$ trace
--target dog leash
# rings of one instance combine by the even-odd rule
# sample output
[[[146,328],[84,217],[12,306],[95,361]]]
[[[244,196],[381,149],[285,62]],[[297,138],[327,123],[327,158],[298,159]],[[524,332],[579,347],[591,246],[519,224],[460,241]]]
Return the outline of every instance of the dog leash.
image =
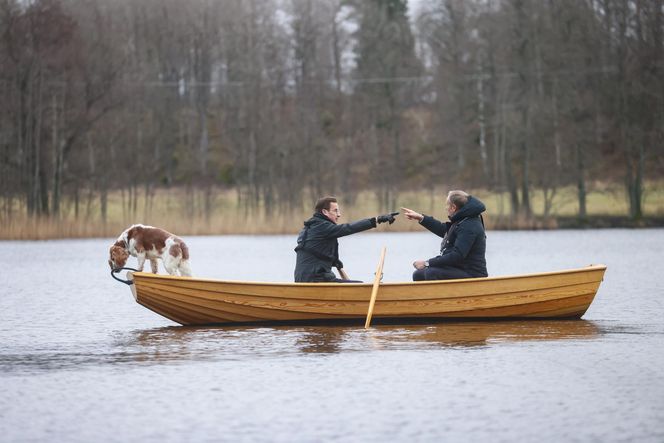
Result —
[[[120,282],[129,285],[131,285],[135,283],[131,280],[124,280],[115,276],[114,274],[119,272],[123,270],[129,270],[137,272],[141,272],[137,269],[136,269],[128,267],[123,267],[121,268],[116,268],[111,270],[111,276],[116,280]]]

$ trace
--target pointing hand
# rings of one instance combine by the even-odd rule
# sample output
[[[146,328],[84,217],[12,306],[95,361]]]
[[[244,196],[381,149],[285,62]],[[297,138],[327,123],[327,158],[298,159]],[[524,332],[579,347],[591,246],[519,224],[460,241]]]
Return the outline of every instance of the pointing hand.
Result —
[[[417,212],[407,208],[401,208],[404,212],[404,216],[409,220],[413,220],[422,221],[424,217],[423,215]]]
[[[378,224],[387,222],[390,224],[394,223],[395,219],[395,217],[400,213],[398,212],[391,212],[390,214],[382,215],[376,217],[376,221]]]

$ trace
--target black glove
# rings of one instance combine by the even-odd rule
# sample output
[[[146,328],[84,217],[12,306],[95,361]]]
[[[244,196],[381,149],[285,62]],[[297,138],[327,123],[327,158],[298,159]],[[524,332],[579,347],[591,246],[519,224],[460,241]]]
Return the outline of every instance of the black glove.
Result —
[[[376,217],[376,221],[378,224],[388,222],[390,224],[394,223],[395,219],[395,216],[399,214],[399,212],[394,212],[385,215],[381,215]]]

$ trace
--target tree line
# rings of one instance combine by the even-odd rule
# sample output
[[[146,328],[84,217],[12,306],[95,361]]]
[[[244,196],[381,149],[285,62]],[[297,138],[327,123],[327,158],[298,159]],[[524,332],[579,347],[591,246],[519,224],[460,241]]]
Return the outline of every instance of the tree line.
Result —
[[[130,207],[140,193],[150,197],[157,187],[172,186],[203,190],[208,211],[216,188],[235,188],[246,210],[287,211],[326,193],[341,193],[349,201],[360,190],[372,190],[383,208],[395,207],[400,190],[429,189],[442,183],[507,192],[512,215],[532,215],[533,192],[543,193],[546,215],[559,188],[575,185],[580,217],[585,217],[588,187],[596,180],[624,183],[631,217],[641,218],[644,180],[660,178],[664,169],[664,0],[430,0],[413,14],[405,0],[89,0],[0,0],[0,208],[5,219],[23,211],[31,216],[60,216],[66,210],[82,217],[95,202],[106,219],[109,193],[122,191]]]

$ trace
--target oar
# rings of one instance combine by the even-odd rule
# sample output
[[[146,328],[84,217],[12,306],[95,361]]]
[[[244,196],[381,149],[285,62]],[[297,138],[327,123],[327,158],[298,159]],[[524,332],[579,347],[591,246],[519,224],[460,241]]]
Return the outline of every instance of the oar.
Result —
[[[370,325],[371,320],[374,307],[377,296],[378,289],[382,275],[382,270],[384,262],[386,252],[386,248],[383,247],[376,272],[372,290],[370,302],[366,320],[365,325],[366,330]]]
[[[350,279],[347,273],[345,272],[343,268],[337,268],[338,271],[342,279],[346,280],[350,280]]]

